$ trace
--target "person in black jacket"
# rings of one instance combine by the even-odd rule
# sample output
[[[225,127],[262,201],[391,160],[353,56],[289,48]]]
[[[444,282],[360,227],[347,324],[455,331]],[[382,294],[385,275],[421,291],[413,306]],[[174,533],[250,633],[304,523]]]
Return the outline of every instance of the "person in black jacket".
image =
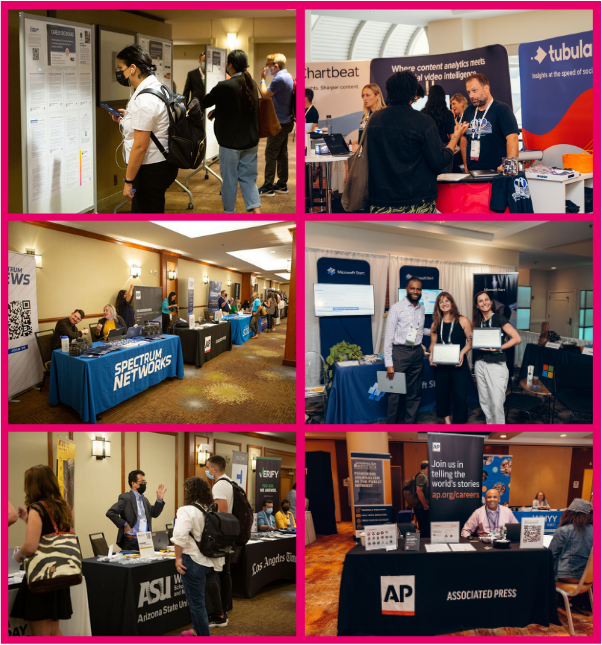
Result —
[[[261,204],[257,184],[257,158],[259,138],[258,121],[258,91],[248,71],[248,61],[246,53],[241,50],[233,50],[228,54],[226,71],[230,79],[218,83],[204,98],[201,103],[202,110],[216,105],[214,130],[219,146],[220,172],[223,180],[222,197],[224,212],[235,213],[237,188],[239,184],[247,212],[259,213]]]
[[[115,308],[118,315],[122,317],[125,323],[127,329],[134,326],[134,311],[131,302],[132,301],[134,285],[132,283],[128,291],[124,290],[120,290],[117,295]]]
[[[187,105],[193,98],[197,98],[200,103],[204,97],[206,92],[205,85],[205,52],[199,54],[199,67],[188,72],[183,94]]]
[[[76,325],[81,322],[85,315],[84,311],[80,309],[75,309],[70,316],[67,317],[58,321],[54,331],[52,343],[52,349],[53,351],[61,347],[61,336],[68,336],[70,342],[74,339],[81,337],[83,335],[88,333],[88,328],[81,331],[77,329]]]
[[[95,332],[96,340],[102,340],[107,341],[109,333],[112,329],[122,329],[127,330],[125,320],[117,314],[114,306],[108,303],[104,308],[104,318],[99,319]]]
[[[430,88],[426,105],[421,112],[432,118],[438,128],[439,133],[442,143],[448,145],[455,128],[455,122],[453,113],[448,108],[446,104],[445,92],[442,86],[434,84]],[[451,172],[452,167],[451,165],[441,169],[441,172]]]
[[[436,178],[442,169],[452,161],[455,146],[467,128],[467,124],[458,124],[446,148],[441,141],[437,127],[431,118],[413,109],[411,105],[417,94],[418,80],[411,71],[395,72],[386,82],[387,108],[374,113],[370,119],[368,131],[369,194],[370,213],[436,213],[437,182]]]

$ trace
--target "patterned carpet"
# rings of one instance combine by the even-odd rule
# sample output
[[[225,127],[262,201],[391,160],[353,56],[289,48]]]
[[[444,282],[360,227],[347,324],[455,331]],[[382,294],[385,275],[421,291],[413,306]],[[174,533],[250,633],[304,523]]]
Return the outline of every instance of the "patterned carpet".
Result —
[[[338,605],[340,582],[345,554],[355,546],[353,538],[353,525],[349,522],[339,522],[337,526],[338,534],[329,536],[319,536],[316,542],[305,547],[305,636],[337,636]],[[559,615],[563,626],[544,627],[539,625],[530,625],[525,628],[515,628],[481,629],[449,634],[449,636],[466,637],[475,637],[502,636],[506,637],[527,636],[569,636],[568,620],[564,610],[559,608]],[[592,612],[579,613],[574,610],[572,614],[576,636],[593,636]]]
[[[250,340],[242,345],[234,345],[232,351],[221,354],[200,368],[185,363],[185,379],[166,380],[102,413],[98,423],[103,424],[126,423],[130,424],[149,423],[183,424],[198,423],[214,424],[227,423],[295,423],[295,368],[282,366],[287,324],[285,318],[273,333],[261,333],[258,340]],[[48,402],[48,382],[42,392],[32,390],[19,397],[19,403],[9,403],[9,423],[54,424],[60,423],[69,424],[81,423],[79,415],[68,405],[51,406]]]

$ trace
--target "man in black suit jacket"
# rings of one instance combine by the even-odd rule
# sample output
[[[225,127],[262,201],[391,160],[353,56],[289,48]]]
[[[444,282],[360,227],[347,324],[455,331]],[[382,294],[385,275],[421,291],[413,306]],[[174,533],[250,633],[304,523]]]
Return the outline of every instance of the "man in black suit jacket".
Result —
[[[119,529],[116,543],[123,550],[139,550],[138,541],[136,537],[137,532],[146,531],[152,531],[152,518],[160,515],[164,507],[164,495],[166,491],[164,484],[159,485],[157,491],[157,502],[152,506],[144,494],[147,484],[144,471],[139,470],[129,472],[128,481],[131,491],[119,495],[118,502],[107,511],[106,515]]]
[[[205,53],[201,53],[199,56],[199,67],[193,70],[188,73],[183,93],[187,105],[193,98],[197,98],[200,103],[205,95],[205,73],[204,69],[205,65]]]

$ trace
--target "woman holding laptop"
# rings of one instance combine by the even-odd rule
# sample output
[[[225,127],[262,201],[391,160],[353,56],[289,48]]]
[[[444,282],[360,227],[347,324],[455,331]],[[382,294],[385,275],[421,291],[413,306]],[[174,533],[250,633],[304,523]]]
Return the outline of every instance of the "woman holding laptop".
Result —
[[[495,305],[487,292],[481,291],[475,295],[473,307],[473,327],[481,329],[487,328],[494,329],[500,329],[509,339],[496,348],[480,348],[473,337],[473,345],[477,348],[473,352],[473,361],[480,405],[485,415],[487,424],[505,424],[504,406],[509,374],[504,350],[521,343],[521,337],[506,317],[496,313]]]
[[[446,424],[451,424],[451,394],[453,399],[453,424],[466,424],[468,417],[467,392],[467,381],[465,356],[472,347],[472,326],[469,319],[459,313],[457,306],[451,294],[443,291],[436,298],[431,329],[431,351],[429,357],[430,364],[434,367],[437,417],[444,418]],[[449,363],[447,353],[458,354],[457,363]],[[441,364],[437,364],[437,356],[441,356]]]

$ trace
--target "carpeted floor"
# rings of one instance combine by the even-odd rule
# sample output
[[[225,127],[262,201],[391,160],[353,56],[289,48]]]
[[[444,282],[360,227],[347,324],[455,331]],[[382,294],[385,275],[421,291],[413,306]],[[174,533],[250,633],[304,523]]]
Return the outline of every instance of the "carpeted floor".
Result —
[[[252,599],[233,598],[233,610],[228,615],[228,625],[223,628],[211,628],[211,636],[219,637],[246,636],[261,636],[265,637],[280,636],[296,636],[296,584],[286,581],[274,583],[265,587]],[[182,631],[191,629],[193,625],[187,625],[176,631],[164,635],[167,636],[179,636]]]
[[[295,422],[295,368],[282,366],[287,324],[287,318],[271,333],[262,333],[257,340],[250,340],[240,346],[234,345],[232,351],[221,354],[200,368],[185,363],[185,379],[166,380],[102,413],[98,423],[103,424],[127,423],[132,424],[164,423],[177,424],[204,423],[208,424],[237,423],[267,424]],[[9,423],[22,424],[67,424],[82,423],[79,415],[68,405],[51,406],[48,401],[48,382],[42,392],[32,390],[20,396],[18,402],[9,402]]]
[[[356,545],[353,539],[353,525],[349,522],[337,523],[338,534],[329,536],[319,536],[316,542],[305,547],[305,636],[337,636],[338,605],[340,582],[345,554]],[[539,625],[530,625],[525,628],[501,628],[492,630],[482,629],[449,634],[449,636],[468,637],[501,636],[505,637],[528,636],[569,636],[568,620],[564,610],[559,608],[559,615],[563,626],[544,627]],[[573,611],[572,615],[576,636],[593,636],[592,615]]]
[[[209,173],[205,180],[205,171],[199,171],[191,179],[188,187],[193,196],[193,208],[188,211],[189,197],[175,182],[166,192],[166,200],[165,213],[223,213],[223,206],[221,196],[221,182]],[[288,143],[288,167],[289,171],[288,188],[288,194],[277,194],[273,197],[261,197],[261,213],[294,213],[296,208],[296,145],[291,132]],[[260,188],[264,182],[266,139],[260,139],[258,154],[258,173],[257,184]],[[237,196],[235,213],[247,213],[239,187]],[[180,169],[177,180],[184,185],[187,177],[195,171]],[[209,167],[220,176],[219,161]],[[113,212],[115,204],[111,202],[110,208],[106,210],[99,209],[99,212]],[[118,212],[130,212],[129,204],[120,208]]]

